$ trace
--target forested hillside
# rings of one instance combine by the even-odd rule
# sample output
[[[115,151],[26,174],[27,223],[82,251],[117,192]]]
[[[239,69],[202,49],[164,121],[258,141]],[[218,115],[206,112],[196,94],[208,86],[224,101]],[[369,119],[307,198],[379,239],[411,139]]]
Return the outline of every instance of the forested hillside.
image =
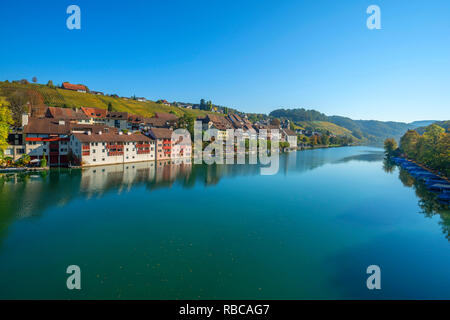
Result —
[[[381,145],[386,138],[391,137],[398,139],[409,129],[414,128],[414,126],[410,124],[399,122],[386,122],[374,120],[354,120],[346,117],[336,116],[328,116],[315,110],[295,109],[278,109],[270,113],[270,116],[284,118],[288,119],[299,124],[305,121],[323,121],[334,124],[349,131],[348,133],[365,143],[372,144]]]

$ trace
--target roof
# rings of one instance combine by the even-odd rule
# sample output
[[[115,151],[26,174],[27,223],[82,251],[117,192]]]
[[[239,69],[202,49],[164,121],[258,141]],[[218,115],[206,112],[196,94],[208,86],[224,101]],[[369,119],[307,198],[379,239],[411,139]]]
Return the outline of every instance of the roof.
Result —
[[[26,134],[69,134],[70,130],[69,123],[64,122],[60,122],[54,119],[48,118],[29,118],[28,125],[25,125],[23,132]]]
[[[139,124],[141,123],[145,123],[148,118],[142,117],[144,116],[130,114],[128,117],[128,121],[132,123]]]
[[[221,130],[231,129],[233,128],[231,122],[226,119],[226,118],[222,116],[214,115],[211,114],[206,116],[205,120],[207,120],[211,121],[216,129]]]
[[[110,119],[119,120],[128,120],[128,113],[126,112],[108,112],[107,111],[106,118]]]
[[[297,136],[296,132],[292,131],[294,130],[287,129],[285,129],[283,130],[286,135],[291,136]]]
[[[28,125],[24,126],[23,132],[26,134],[37,134],[60,135],[67,135],[71,133],[71,131],[77,130],[78,131],[84,131],[88,130],[95,133],[96,132],[103,131],[107,130],[111,132],[117,132],[117,128],[110,128],[106,126],[102,125],[79,124],[71,123],[63,121],[59,121],[51,118],[29,118]]]
[[[173,130],[172,129],[162,128],[151,128],[150,130],[150,134],[153,138],[158,139],[171,139],[172,137]]]
[[[174,121],[178,120],[178,117],[176,115],[169,113],[156,112],[155,114],[155,118],[164,119],[168,121]]]
[[[95,108],[81,107],[81,109],[88,117],[93,118],[106,118],[107,110],[103,109]]]
[[[55,119],[68,120],[87,120],[88,118],[85,113],[78,109],[64,108],[52,107],[48,107],[47,112],[47,117],[50,117]]]
[[[168,121],[164,119],[156,118],[146,118],[146,119],[145,123],[153,127],[161,127],[159,128],[167,127],[168,125],[167,123]]]
[[[68,82],[64,82],[62,85],[63,88],[65,89],[78,91],[79,90],[83,91],[87,91],[87,87],[83,85],[79,84],[71,84]]]
[[[85,143],[90,142],[138,142],[151,141],[151,139],[140,133],[127,135],[129,134],[107,133],[100,133],[102,134],[96,133],[92,134],[82,133],[73,133],[73,136],[77,138],[80,141]]]

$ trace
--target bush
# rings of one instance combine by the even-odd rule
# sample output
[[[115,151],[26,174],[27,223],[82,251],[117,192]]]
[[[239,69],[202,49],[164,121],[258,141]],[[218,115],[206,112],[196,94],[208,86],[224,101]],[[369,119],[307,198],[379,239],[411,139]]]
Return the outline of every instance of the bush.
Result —
[[[41,159],[40,166],[43,167],[47,167],[47,160],[45,156]]]

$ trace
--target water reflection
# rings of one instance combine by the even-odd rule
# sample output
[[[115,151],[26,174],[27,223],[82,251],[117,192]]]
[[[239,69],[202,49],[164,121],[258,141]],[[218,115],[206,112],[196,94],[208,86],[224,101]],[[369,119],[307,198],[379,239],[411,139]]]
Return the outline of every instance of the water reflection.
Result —
[[[170,188],[176,185],[182,188],[192,188],[199,184],[208,187],[217,185],[222,179],[237,177],[254,176],[260,174],[260,165],[193,165],[190,160],[172,162],[168,161],[148,162],[93,167],[82,169],[66,169],[62,168],[36,174],[13,174],[0,176],[0,238],[4,237],[8,227],[16,219],[41,215],[48,208],[57,206],[62,207],[74,199],[83,198],[101,197],[108,193],[126,193],[137,187],[143,187],[149,192],[163,188]],[[284,175],[306,172],[327,164],[339,164],[352,161],[377,162],[383,161],[383,151],[365,148],[351,148],[309,150],[304,152],[294,152],[281,155],[279,174]],[[419,205],[426,216],[440,215],[442,220],[441,224],[446,236],[450,241],[450,219],[448,211],[435,200],[435,196],[414,180],[407,172],[400,170],[399,178],[405,186],[414,187],[417,195],[421,199]],[[395,167],[384,160],[383,167],[386,172],[392,173]]]
[[[429,218],[439,214],[441,220],[439,223],[446,238],[450,241],[450,211],[448,205],[442,203],[437,200],[437,194],[428,190],[424,182],[416,179],[400,166],[398,166],[399,170],[399,179],[405,187],[413,188],[417,197],[419,198],[418,204],[422,211],[420,213]],[[387,159],[384,159],[383,164],[383,169],[388,173],[393,173],[397,165],[393,162]]]

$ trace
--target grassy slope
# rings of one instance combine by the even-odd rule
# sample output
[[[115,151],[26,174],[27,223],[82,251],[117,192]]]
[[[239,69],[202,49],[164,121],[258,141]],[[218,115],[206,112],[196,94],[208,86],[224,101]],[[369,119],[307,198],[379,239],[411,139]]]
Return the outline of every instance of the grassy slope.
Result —
[[[202,116],[209,112],[198,110],[194,110],[162,105],[152,101],[146,102],[141,102],[129,99],[128,100],[106,96],[100,96],[87,93],[83,93],[55,88],[50,88],[44,85],[36,84],[31,84],[25,85],[0,82],[0,97],[6,97],[16,90],[33,90],[39,92],[43,98],[45,104],[49,106],[54,106],[61,107],[65,106],[70,107],[94,107],[103,109],[107,109],[108,103],[112,104],[114,111],[125,111],[131,113],[151,117],[156,112],[174,112],[180,116],[187,114],[193,116]]]
[[[353,136],[351,131],[343,127],[337,125],[333,123],[325,121],[301,121],[296,123],[305,129],[309,129],[321,131],[325,131],[327,130],[335,135],[340,136],[345,136],[352,137],[355,141],[359,141],[360,140]]]

